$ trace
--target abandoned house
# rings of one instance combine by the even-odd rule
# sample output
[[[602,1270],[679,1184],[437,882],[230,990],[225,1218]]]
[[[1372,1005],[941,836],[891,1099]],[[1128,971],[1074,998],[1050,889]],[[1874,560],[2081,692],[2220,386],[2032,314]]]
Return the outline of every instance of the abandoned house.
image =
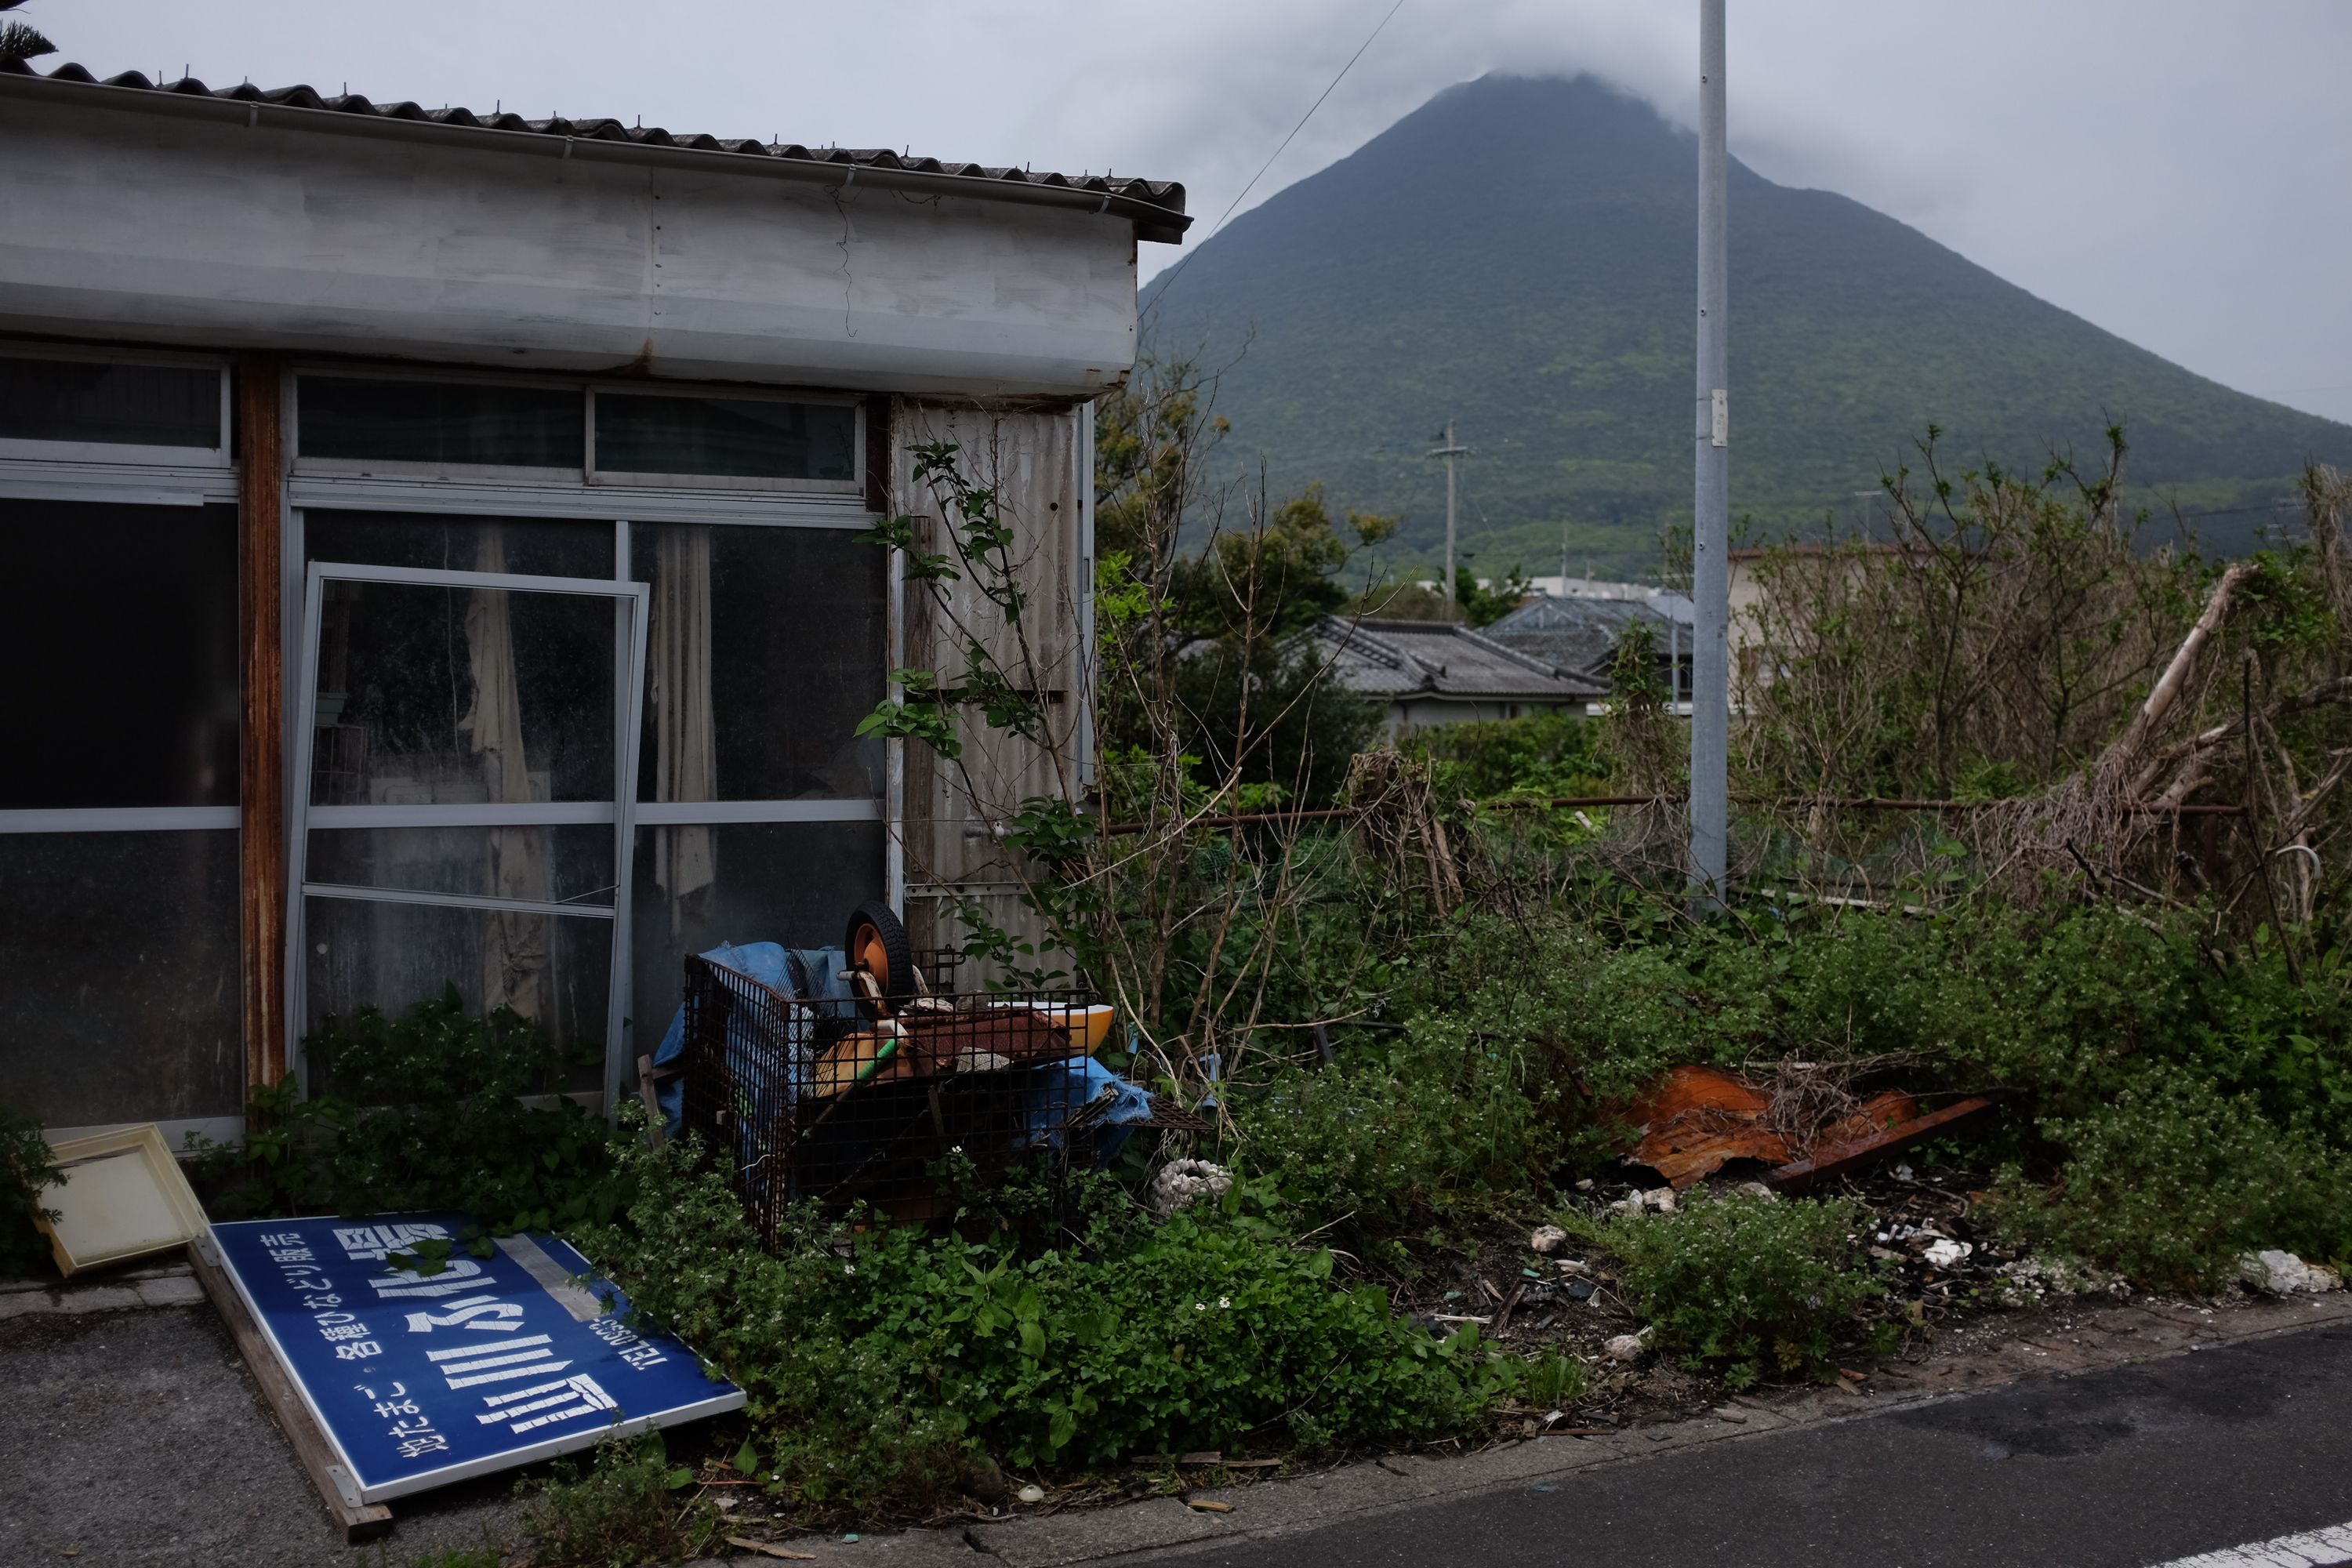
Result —
[[[1646,627],[1652,646],[1655,677],[1661,689],[1671,689],[1673,701],[1685,712],[1692,694],[1693,605],[1687,595],[1643,584],[1600,582],[1585,579],[1554,579],[1562,591],[1540,593],[1484,629],[1491,639],[1608,686],[1619,651],[1633,626]]]
[[[940,605],[906,591],[901,558],[858,535],[899,511],[935,530],[939,504],[911,478],[916,447],[950,439],[1007,499],[1063,755],[1085,761],[1092,514],[1090,399],[1125,376],[1135,354],[1138,242],[1176,240],[1186,224],[1181,186],[467,110],[12,66],[0,79],[0,521],[13,552],[0,616],[12,756],[0,782],[0,1005],[16,1102],[58,1132],[140,1121],[228,1137],[241,1126],[247,1085],[305,1072],[299,1041],[321,1016],[458,991],[468,1009],[513,1006],[587,1061],[575,1092],[611,1097],[678,1001],[682,956],[729,939],[831,944],[861,899],[886,898],[926,942],[943,900],[973,895],[1012,912],[991,802],[1075,784],[1032,743],[987,739],[954,773],[856,730],[900,668],[940,664]]]

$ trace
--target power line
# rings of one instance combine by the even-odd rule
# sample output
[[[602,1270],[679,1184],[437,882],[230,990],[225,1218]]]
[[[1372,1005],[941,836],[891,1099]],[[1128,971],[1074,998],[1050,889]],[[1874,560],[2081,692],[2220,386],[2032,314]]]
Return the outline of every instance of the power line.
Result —
[[[1154,309],[1202,246],[1213,237],[1320,107],[1402,7],[1405,0],[1397,0],[1290,132],[1197,245],[1183,257],[1160,283],[1150,308]]]

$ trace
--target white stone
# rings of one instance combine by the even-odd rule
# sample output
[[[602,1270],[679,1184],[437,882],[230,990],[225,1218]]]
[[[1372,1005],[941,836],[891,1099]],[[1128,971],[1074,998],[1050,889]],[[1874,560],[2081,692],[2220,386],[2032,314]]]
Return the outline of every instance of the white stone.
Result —
[[[1644,1340],[1648,1331],[1644,1330],[1642,1333],[1619,1335],[1609,1340],[1603,1347],[1604,1354],[1613,1361],[1629,1363],[1639,1360],[1645,1349]]]
[[[1163,1167],[1154,1177],[1150,1188],[1151,1208],[1164,1219],[1202,1196],[1221,1197],[1231,1188],[1232,1177],[1229,1171],[1213,1163],[1195,1159],[1179,1159]]]
[[[1538,1255],[1549,1255],[1556,1251],[1567,1239],[1567,1234],[1560,1226],[1546,1225],[1537,1228],[1530,1237],[1529,1247]]]
[[[2242,1256],[2239,1261],[2240,1278],[2252,1286],[2280,1295],[2336,1290],[2342,1287],[2342,1280],[2335,1270],[2325,1266],[2306,1263],[2295,1255],[2283,1250],[2271,1249]]]

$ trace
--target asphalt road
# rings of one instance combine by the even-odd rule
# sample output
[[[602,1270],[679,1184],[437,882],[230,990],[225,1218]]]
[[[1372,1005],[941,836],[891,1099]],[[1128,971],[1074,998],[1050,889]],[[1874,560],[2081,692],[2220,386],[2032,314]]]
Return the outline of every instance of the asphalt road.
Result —
[[[2059,1380],[2040,1380],[1881,1416],[1753,1436],[1278,1534],[1152,1553],[1152,1563],[1337,1568],[1370,1564],[1574,1564],[1578,1568],[1916,1568],[2046,1563],[2072,1568],[2133,1568],[2352,1521],[2352,1326],[2317,1329]]]

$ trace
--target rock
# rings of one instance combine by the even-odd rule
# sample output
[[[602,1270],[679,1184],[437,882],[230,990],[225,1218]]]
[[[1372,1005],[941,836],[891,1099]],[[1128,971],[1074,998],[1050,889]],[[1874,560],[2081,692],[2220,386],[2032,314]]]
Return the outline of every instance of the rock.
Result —
[[[1046,1494],[1045,1489],[1041,1486],[1032,1482],[1020,1488],[1016,1495],[1019,1500],[1024,1504],[1034,1505],[1044,1502]]]
[[[1609,1340],[1603,1347],[1604,1354],[1613,1361],[1628,1363],[1638,1361],[1645,1350],[1644,1340],[1649,1331],[1645,1329],[1641,1333],[1618,1335]]]
[[[2325,1266],[2306,1263],[2293,1253],[2273,1249],[2242,1255],[2239,1260],[2240,1278],[2251,1286],[2277,1295],[2330,1291],[2342,1288],[2342,1279],[2335,1270]]]
[[[1565,1288],[1565,1293],[1570,1300],[1580,1302],[1589,1300],[1596,1292],[1597,1287],[1591,1279],[1579,1277],[1569,1281]]]
[[[1648,1211],[1668,1214],[1676,1212],[1679,1199],[1671,1185],[1647,1191],[1637,1190],[1609,1205],[1610,1212],[1636,1215]]]
[[[1210,1162],[1192,1159],[1178,1159],[1162,1167],[1150,1183],[1150,1207],[1164,1219],[1202,1196],[1221,1197],[1231,1188],[1232,1177],[1229,1171]]]
[[[1738,1184],[1733,1189],[1736,1193],[1765,1201],[1780,1201],[1780,1194],[1761,1181],[1751,1180]]]
[[[1532,1250],[1539,1255],[1551,1255],[1567,1240],[1566,1232],[1559,1226],[1546,1225],[1536,1228],[1528,1242]]]
[[[1971,1244],[1946,1238],[1933,1241],[1925,1250],[1923,1256],[1926,1262],[1932,1267],[1940,1269],[1950,1269],[1969,1257],[1975,1249]]]

